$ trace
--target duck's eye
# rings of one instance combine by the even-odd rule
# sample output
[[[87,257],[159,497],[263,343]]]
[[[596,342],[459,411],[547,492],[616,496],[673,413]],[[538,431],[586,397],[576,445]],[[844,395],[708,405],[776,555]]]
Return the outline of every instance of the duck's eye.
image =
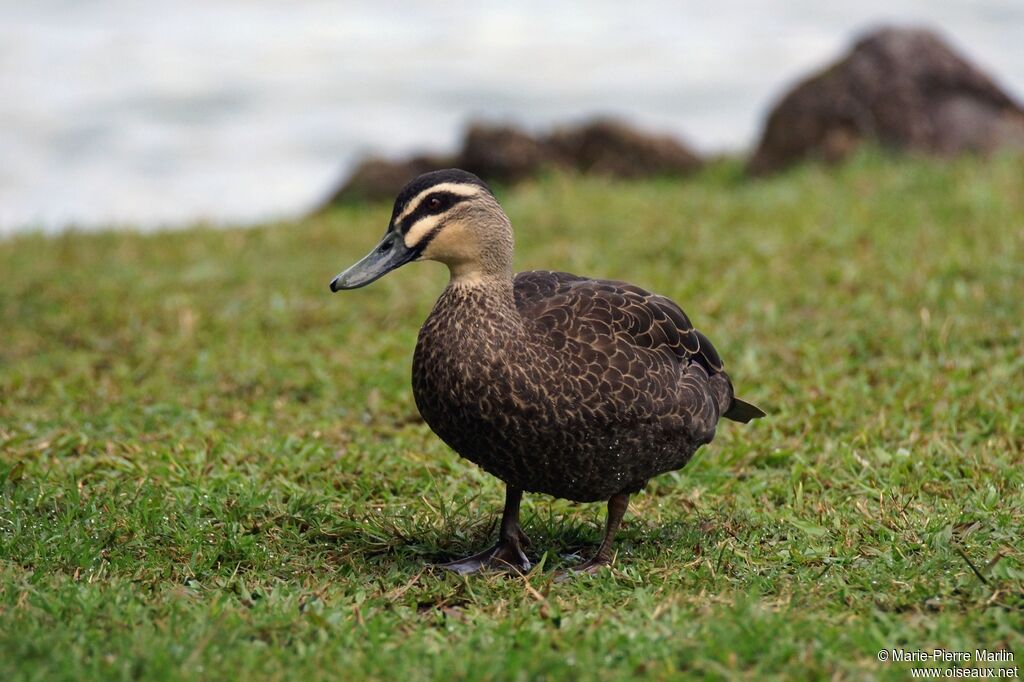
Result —
[[[441,199],[437,197],[432,197],[427,201],[427,205],[429,209],[434,210],[441,208],[442,203]]]

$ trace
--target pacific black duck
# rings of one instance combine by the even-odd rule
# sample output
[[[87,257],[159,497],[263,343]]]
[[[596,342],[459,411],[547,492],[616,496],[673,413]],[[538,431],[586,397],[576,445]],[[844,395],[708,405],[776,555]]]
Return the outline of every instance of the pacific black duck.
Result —
[[[582,502],[608,500],[607,530],[595,557],[577,569],[591,571],[610,562],[612,541],[632,493],[639,491],[652,476],[684,467],[698,447],[712,441],[720,416],[745,423],[765,413],[737,398],[716,349],[673,301],[623,282],[590,279],[560,272],[536,271],[513,274],[513,231],[509,220],[485,183],[469,172],[453,169],[424,174],[409,183],[398,195],[384,239],[368,255],[332,280],[331,291],[362,287],[408,262],[431,259],[447,264],[452,278],[420,330],[413,360],[413,391],[418,409],[429,426],[451,449],[507,483],[499,540],[493,548],[444,566],[464,574],[489,566],[528,570],[530,564],[522,549],[526,539],[519,525],[519,506],[524,490]]]

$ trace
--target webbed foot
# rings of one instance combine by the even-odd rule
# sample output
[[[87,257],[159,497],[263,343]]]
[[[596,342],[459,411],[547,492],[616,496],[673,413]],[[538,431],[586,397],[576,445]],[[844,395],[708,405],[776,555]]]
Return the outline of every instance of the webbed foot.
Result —
[[[452,571],[461,575],[466,575],[478,572],[482,570],[499,570],[526,573],[531,569],[531,563],[523,552],[518,538],[514,540],[502,540],[492,547],[486,550],[465,558],[449,562],[438,564],[441,568]]]
[[[596,556],[595,557],[578,565],[567,568],[560,571],[556,574],[555,582],[562,583],[570,580],[583,574],[595,575],[605,568],[611,568],[611,558]]]
[[[502,519],[498,543],[491,548],[465,558],[437,565],[464,576],[486,569],[525,573],[530,570],[531,564],[522,549],[524,545],[529,547],[529,540],[519,525],[519,510],[522,494],[521,490],[509,486],[506,490],[506,501]]]

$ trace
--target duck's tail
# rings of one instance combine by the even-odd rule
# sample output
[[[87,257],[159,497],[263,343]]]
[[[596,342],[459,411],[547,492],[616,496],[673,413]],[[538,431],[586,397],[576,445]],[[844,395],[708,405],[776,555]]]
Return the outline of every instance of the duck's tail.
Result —
[[[730,407],[723,413],[724,417],[737,422],[747,423],[754,419],[765,417],[767,414],[757,407],[740,399],[733,397]]]

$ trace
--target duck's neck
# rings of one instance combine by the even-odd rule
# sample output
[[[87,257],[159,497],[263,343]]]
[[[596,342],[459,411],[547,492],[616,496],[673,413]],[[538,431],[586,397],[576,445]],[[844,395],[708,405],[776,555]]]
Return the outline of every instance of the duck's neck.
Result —
[[[513,278],[511,265],[502,265],[498,267],[484,267],[478,262],[449,264],[450,277],[449,286],[470,287],[482,286],[501,287],[506,283],[511,290]]]
[[[505,308],[515,312],[513,285],[513,279],[511,271],[501,274],[484,272],[478,269],[462,269],[451,266],[448,290],[462,298],[473,299],[486,303],[488,308]]]
[[[460,327],[463,333],[469,334],[466,341],[475,335],[472,330],[480,331],[483,339],[493,340],[497,337],[518,336],[522,330],[522,320],[515,304],[512,271],[502,274],[476,269],[463,269],[450,266],[451,279],[439,302],[440,307],[447,311],[450,321]]]

